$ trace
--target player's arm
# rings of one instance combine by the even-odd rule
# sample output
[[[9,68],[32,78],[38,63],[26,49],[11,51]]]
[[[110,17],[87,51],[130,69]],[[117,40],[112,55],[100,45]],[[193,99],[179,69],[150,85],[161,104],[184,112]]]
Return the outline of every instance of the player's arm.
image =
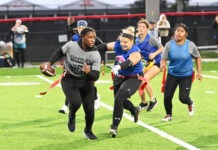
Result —
[[[130,54],[129,58],[127,59],[131,61],[131,66],[133,66],[137,64],[141,59],[141,55],[140,52],[135,52],[131,54]]]
[[[202,68],[201,63],[202,65],[201,58],[202,57],[199,57],[195,58],[195,59],[197,71],[197,73],[196,77],[198,80],[202,80],[202,76],[203,78],[201,69]]]
[[[90,79],[90,80],[95,81],[99,79],[100,73],[100,66],[101,58],[99,53],[98,52],[95,56],[94,54],[95,58],[93,59],[94,61],[92,65],[93,66],[88,65],[84,62],[83,66],[83,70],[87,75]]]
[[[56,61],[60,60],[60,57],[61,59],[64,55],[65,56],[62,50],[62,48],[60,48],[60,49],[53,53],[54,54],[50,57],[49,61],[50,65],[53,65]]]
[[[99,52],[100,51],[110,51],[114,50],[114,48],[115,42],[111,42],[109,43],[104,43],[97,46]]]

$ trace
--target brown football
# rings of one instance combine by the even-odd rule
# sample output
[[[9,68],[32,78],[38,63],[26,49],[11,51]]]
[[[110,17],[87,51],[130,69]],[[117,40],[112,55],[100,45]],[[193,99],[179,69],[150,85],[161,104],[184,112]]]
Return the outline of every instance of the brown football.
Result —
[[[54,68],[48,63],[44,63],[40,65],[40,69],[43,75],[44,74],[45,76],[52,77],[56,75],[56,72]]]

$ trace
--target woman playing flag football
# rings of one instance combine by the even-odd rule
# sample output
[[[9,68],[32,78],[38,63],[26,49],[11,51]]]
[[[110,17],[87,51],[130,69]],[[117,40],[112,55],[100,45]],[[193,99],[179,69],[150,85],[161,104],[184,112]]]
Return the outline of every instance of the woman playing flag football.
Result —
[[[101,58],[97,49],[95,46],[96,33],[94,29],[87,27],[80,32],[81,38],[79,41],[71,41],[67,42],[64,46],[53,55],[47,63],[50,66],[63,57],[64,58],[65,74],[61,81],[62,89],[66,97],[69,101],[69,108],[70,112],[69,113],[68,128],[70,132],[74,132],[76,127],[76,113],[82,104],[84,109],[85,115],[85,126],[84,133],[85,137],[91,140],[96,140],[97,138],[92,131],[92,126],[94,122],[94,115],[95,117],[94,110],[94,81],[98,80],[100,72],[100,62]]]
[[[195,78],[194,72],[193,69],[193,65],[192,58],[194,58],[196,63],[197,73],[196,77],[198,80],[202,80],[201,65],[201,58],[196,46],[193,42],[188,40],[187,38],[188,32],[187,26],[185,24],[181,23],[176,26],[174,34],[174,39],[168,42],[166,45],[162,55],[161,64],[161,70],[166,70],[167,60],[169,60],[168,68],[168,72],[164,92],[164,105],[166,113],[166,116],[161,120],[164,121],[168,121],[172,120],[172,101],[174,93],[178,85],[179,87],[179,99],[182,103],[187,105],[188,107],[189,114],[191,117],[194,113],[194,103],[192,99],[190,98],[190,94],[193,76]]]
[[[104,50],[114,50],[116,55],[116,60],[115,64],[112,68],[112,72],[114,76],[113,80],[114,92],[114,99],[115,97],[114,106],[112,120],[111,128],[109,132],[112,137],[116,137],[118,127],[122,119],[123,113],[123,109],[126,109],[130,111],[134,118],[134,122],[137,122],[140,109],[139,107],[135,107],[132,102],[127,98],[129,98],[136,92],[141,84],[141,80],[138,79],[138,76],[143,76],[143,67],[141,59],[140,49],[135,45],[134,44],[134,31],[135,31],[134,27],[128,27],[124,29],[123,30],[117,41],[101,45],[98,46],[99,51]]]

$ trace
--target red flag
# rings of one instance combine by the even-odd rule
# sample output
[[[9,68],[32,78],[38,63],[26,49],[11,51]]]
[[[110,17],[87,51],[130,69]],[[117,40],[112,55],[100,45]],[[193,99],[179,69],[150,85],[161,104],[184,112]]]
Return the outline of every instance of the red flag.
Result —
[[[112,81],[114,79],[114,75],[112,71],[111,73],[111,75]],[[110,90],[113,90],[114,88],[114,86],[112,86],[111,85]]]
[[[138,75],[138,79],[142,81],[142,83],[139,89],[139,95],[142,95],[144,90],[148,83],[148,80],[147,79],[143,77]]]
[[[163,93],[165,88],[166,78],[166,70],[165,68],[163,72],[162,83],[161,92]]]
[[[102,64],[101,69],[102,67],[101,71],[102,69],[102,76],[106,75],[105,74],[105,67],[104,60],[102,60]]]
[[[50,87],[49,87],[47,91],[41,92],[40,91],[40,95],[44,95],[47,94],[48,90],[52,89],[53,88],[58,85],[64,76],[64,73],[62,73],[59,79],[53,82]]]
[[[192,78],[192,84],[194,82],[195,78],[195,71],[193,69]]]

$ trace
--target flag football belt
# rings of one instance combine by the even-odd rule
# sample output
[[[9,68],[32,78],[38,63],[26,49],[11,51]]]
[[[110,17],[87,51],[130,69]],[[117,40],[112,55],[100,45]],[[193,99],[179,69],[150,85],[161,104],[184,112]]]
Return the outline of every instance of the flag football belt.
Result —
[[[155,61],[156,60],[151,60],[153,61],[148,61],[145,66],[143,70],[143,73],[147,72],[153,65],[154,67]]]

